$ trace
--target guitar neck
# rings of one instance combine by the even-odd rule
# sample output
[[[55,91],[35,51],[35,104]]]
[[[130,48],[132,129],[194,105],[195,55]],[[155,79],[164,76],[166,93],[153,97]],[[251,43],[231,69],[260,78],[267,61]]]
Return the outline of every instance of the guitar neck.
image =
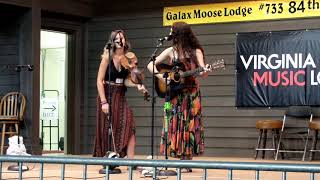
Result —
[[[204,68],[203,67],[199,67],[193,70],[187,71],[180,74],[180,75],[182,78],[192,76],[196,74],[198,74],[203,71],[204,71]]]

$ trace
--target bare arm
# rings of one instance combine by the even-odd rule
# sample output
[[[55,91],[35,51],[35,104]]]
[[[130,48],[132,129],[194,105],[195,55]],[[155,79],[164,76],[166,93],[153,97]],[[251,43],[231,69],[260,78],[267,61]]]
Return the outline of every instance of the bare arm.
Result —
[[[198,63],[199,66],[205,68],[206,68],[206,65],[204,63],[204,56],[201,50],[200,49],[196,49],[196,55]],[[208,72],[204,71],[200,73],[200,76],[204,78],[208,76]]]
[[[159,72],[157,68],[156,69],[156,65],[161,63],[162,62],[168,61],[171,57],[170,55],[172,51],[172,47],[170,47],[166,49],[158,56],[157,56],[154,65],[155,63],[154,69],[154,73],[155,73],[157,77],[161,79],[164,76],[161,74],[159,74]],[[148,70],[152,73],[153,69],[152,70],[153,66],[153,64],[151,61],[147,66]]]
[[[124,82],[125,86],[128,87],[136,87],[138,90],[139,91],[143,93],[149,92],[148,91],[144,85],[143,84],[139,84],[133,83],[131,79],[126,78]]]
[[[130,79],[126,78],[124,81],[125,86],[128,87],[137,87],[137,84],[133,83]]]
[[[109,63],[109,59],[107,58],[109,58],[108,53],[104,53],[103,57],[100,64],[97,77],[97,87],[100,98],[102,102],[106,101],[107,100],[105,95],[104,82],[105,74]]]

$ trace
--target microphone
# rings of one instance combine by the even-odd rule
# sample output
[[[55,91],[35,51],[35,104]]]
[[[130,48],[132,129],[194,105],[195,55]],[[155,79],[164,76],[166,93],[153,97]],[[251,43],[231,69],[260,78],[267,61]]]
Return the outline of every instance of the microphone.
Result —
[[[123,46],[122,37],[120,37],[120,44],[119,44],[122,48]]]
[[[33,65],[27,65],[28,72],[29,71],[33,71]]]
[[[109,41],[106,43],[104,48],[107,49],[111,49],[111,47],[112,43]]]
[[[26,65],[16,65],[14,69],[15,69],[16,72],[21,72],[22,70],[33,71],[34,68],[33,65],[28,64]]]
[[[116,47],[123,47],[122,39],[121,36],[119,40],[115,40],[114,42],[116,45]]]
[[[165,41],[169,41],[173,39],[173,35],[171,34],[169,34],[169,35],[159,39],[158,41],[162,42]]]

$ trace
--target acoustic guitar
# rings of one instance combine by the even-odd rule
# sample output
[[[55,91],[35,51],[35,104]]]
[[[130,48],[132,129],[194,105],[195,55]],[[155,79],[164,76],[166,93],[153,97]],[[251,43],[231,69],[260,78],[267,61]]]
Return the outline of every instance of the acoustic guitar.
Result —
[[[166,88],[166,83],[162,81],[158,78],[156,76],[155,81],[155,89],[159,97],[164,98],[166,97],[166,91],[172,100],[173,97],[175,97],[176,93],[185,88],[185,78],[192,76],[197,76],[202,72],[206,70],[207,71],[211,71],[219,69],[225,69],[225,63],[223,59],[215,62],[209,65],[210,66],[206,69],[202,67],[197,68],[193,70],[186,71],[182,71],[182,70],[179,66],[175,66],[164,64],[157,65],[157,70],[158,68],[159,73],[167,75],[167,77],[170,81],[170,82]]]

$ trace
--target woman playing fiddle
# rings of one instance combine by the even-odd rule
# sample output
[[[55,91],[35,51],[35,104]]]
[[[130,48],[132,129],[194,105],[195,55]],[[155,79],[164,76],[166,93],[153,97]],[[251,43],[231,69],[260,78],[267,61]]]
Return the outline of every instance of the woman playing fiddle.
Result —
[[[148,92],[147,91],[143,84],[136,84],[128,78],[131,69],[135,69],[137,58],[131,58],[131,62],[124,63],[125,61],[130,59],[125,56],[128,52],[130,47],[126,37],[124,31],[120,30],[116,30],[111,32],[109,40],[110,44],[110,56],[109,51],[106,47],[103,53],[97,77],[97,88],[99,94],[97,98],[97,113],[96,111],[97,118],[96,135],[93,156],[98,157],[103,157],[109,149],[109,145],[112,151],[114,146],[109,144],[108,128],[110,124],[107,118],[109,112],[112,113],[111,117],[113,133],[115,145],[115,151],[122,157],[126,156],[131,159],[134,158],[135,150],[135,124],[132,111],[129,107],[125,95],[127,87],[137,87],[138,90],[144,93]],[[111,99],[108,99],[109,90],[111,95]],[[129,64],[129,67],[125,67]]]

